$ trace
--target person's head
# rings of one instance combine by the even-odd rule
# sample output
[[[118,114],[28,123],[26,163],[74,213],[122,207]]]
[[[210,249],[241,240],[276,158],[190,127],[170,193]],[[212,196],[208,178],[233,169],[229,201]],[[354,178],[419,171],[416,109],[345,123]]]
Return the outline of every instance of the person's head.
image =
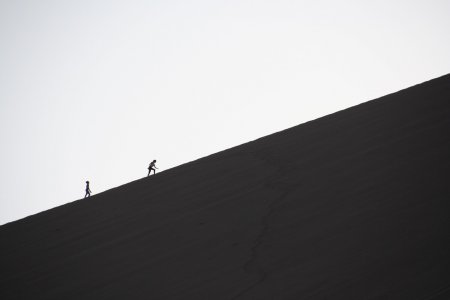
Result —
[[[87,184],[89,184],[89,181],[86,181]]]
[[[156,160],[153,160],[153,162],[156,162]]]

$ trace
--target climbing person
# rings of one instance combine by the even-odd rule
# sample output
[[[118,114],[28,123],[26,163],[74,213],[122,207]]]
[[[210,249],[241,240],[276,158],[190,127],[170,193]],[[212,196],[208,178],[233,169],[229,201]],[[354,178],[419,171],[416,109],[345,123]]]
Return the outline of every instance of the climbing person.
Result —
[[[86,193],[84,198],[92,196],[91,195],[91,191],[89,187],[89,181],[86,181],[86,190],[85,188]]]
[[[159,169],[154,165],[156,164],[156,160],[153,160],[150,164],[148,168],[148,175],[146,176],[150,176],[152,169],[155,175],[156,173],[156,169]]]

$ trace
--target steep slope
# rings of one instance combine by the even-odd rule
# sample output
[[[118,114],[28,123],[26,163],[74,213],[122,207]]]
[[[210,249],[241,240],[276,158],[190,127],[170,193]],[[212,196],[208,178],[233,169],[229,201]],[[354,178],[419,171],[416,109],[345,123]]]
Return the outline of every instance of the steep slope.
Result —
[[[307,123],[122,186],[84,200],[77,201],[0,227],[0,299],[409,299],[450,299],[450,74],[442,77]]]

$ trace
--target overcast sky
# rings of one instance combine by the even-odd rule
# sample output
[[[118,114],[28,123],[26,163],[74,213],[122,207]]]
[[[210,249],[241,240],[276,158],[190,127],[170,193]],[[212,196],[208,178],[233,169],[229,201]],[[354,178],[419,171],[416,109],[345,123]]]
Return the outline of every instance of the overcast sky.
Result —
[[[75,1],[0,0],[0,225],[84,197],[85,180],[89,180],[94,194],[145,176],[149,162],[155,158],[161,171],[257,138],[384,95],[450,72],[450,1],[431,0],[331,1],[258,0],[150,1]]]

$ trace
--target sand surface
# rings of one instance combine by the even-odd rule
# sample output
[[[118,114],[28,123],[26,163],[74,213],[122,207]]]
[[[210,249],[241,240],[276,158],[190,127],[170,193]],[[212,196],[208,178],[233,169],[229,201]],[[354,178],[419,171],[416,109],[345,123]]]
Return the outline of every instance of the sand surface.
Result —
[[[0,299],[313,299],[401,299],[442,300],[450,298],[450,76],[442,77],[201,159],[119,187],[0,227]]]

